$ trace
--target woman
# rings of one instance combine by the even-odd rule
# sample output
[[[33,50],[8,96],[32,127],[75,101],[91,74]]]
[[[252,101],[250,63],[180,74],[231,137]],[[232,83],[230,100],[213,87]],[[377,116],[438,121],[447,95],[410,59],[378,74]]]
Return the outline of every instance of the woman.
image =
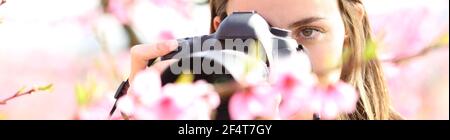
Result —
[[[211,12],[211,32],[215,32],[223,19],[232,12],[243,11],[256,11],[266,19],[272,26],[282,28],[293,30],[293,36],[299,44],[303,44],[308,49],[312,64],[313,71],[317,74],[321,83],[330,83],[342,80],[351,84],[355,87],[359,94],[360,99],[357,104],[357,109],[354,113],[348,114],[341,114],[337,119],[374,120],[402,119],[392,109],[390,103],[389,95],[387,91],[380,64],[376,57],[365,61],[363,53],[366,47],[366,43],[371,40],[370,28],[363,4],[360,0],[263,0],[210,0]],[[131,51],[132,61],[131,80],[139,72],[146,69],[147,61],[166,54],[173,50],[177,47],[177,42],[173,40],[154,44],[140,45],[133,47]],[[152,66],[156,69],[161,70],[168,66],[169,62],[162,62]]]

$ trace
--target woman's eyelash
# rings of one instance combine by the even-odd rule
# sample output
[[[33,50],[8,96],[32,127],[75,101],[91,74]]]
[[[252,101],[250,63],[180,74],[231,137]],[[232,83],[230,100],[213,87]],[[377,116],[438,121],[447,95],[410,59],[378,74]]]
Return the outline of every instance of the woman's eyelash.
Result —
[[[320,36],[322,34],[326,32],[322,29],[317,27],[313,27],[307,26],[305,27],[301,27],[294,30],[295,37],[298,39],[307,40],[313,40]],[[307,35],[304,34],[306,33]]]
[[[326,33],[324,32],[326,31],[319,27],[307,26],[305,27],[300,27],[295,30],[296,31],[298,32],[308,29],[317,31],[321,33]]]

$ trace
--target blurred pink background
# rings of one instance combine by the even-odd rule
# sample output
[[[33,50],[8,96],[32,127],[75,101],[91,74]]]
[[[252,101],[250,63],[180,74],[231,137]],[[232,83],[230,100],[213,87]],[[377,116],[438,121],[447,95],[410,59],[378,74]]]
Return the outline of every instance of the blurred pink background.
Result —
[[[79,119],[84,117],[93,119],[92,114],[107,113],[110,108],[115,88],[129,73],[129,54],[128,49],[132,44],[153,42],[160,40],[207,34],[209,29],[209,8],[207,4],[200,4],[203,0],[38,0],[8,0],[5,4],[0,6],[0,88],[0,99],[7,98],[23,87],[31,87],[37,85],[53,84],[53,92],[39,92],[12,100],[5,105],[0,105],[0,119]],[[449,119],[449,62],[448,35],[449,13],[448,0],[364,0],[379,46],[379,54],[384,63],[385,70],[394,107],[407,119]]]

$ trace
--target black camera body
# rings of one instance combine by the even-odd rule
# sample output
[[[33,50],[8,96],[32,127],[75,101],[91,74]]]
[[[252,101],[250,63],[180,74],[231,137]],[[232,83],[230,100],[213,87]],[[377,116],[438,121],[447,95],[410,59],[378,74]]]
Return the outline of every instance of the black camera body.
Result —
[[[178,39],[179,45],[178,49],[165,56],[161,57],[161,60],[178,59],[178,63],[171,65],[162,75],[162,84],[173,83],[181,73],[189,73],[194,74],[196,80],[205,80],[210,83],[219,83],[233,80],[249,73],[247,65],[252,65],[251,75],[255,78],[267,79],[270,66],[276,63],[283,58],[291,56],[293,53],[304,50],[303,46],[298,45],[297,41],[290,36],[291,32],[280,28],[271,27],[264,18],[255,12],[234,12],[222,21],[216,32],[210,35]]]
[[[203,80],[211,84],[224,83],[233,81],[238,83],[239,78],[251,76],[252,80],[268,80],[269,70],[270,66],[275,65],[280,61],[298,52],[306,52],[303,46],[298,44],[296,40],[291,38],[290,31],[270,26],[264,18],[255,12],[235,12],[224,19],[215,33],[208,35],[178,39],[178,49],[160,58],[162,60],[176,59],[177,61],[164,71],[161,76],[162,85],[176,82],[181,74],[194,74],[194,81]],[[229,119],[228,108],[228,101],[231,96],[221,96],[221,101],[215,119],[221,120],[225,120]],[[116,93],[115,98],[117,99],[126,94],[129,84],[128,79],[120,85]],[[155,59],[149,61],[149,67],[154,63]],[[115,112],[115,104],[109,115]]]

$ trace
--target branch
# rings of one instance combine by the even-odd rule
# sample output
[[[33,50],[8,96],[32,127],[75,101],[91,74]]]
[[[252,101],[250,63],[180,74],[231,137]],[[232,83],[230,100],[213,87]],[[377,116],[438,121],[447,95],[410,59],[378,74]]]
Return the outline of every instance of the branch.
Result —
[[[398,64],[406,62],[422,56],[424,56],[434,51],[445,47],[443,46],[431,46],[433,47],[429,47],[425,48],[419,52],[413,55],[407,56],[405,57],[395,58],[388,60],[383,60],[386,62],[392,62],[396,64]]]
[[[39,87],[35,87],[31,89],[24,92],[23,89],[23,88],[15,93],[14,95],[5,99],[1,100],[0,101],[0,105],[6,105],[7,102],[13,99],[26,95],[34,93],[40,91],[50,91],[52,88],[52,84],[50,84],[48,85]]]
[[[430,53],[440,49],[443,48],[448,47],[448,40],[449,36],[448,32],[444,32],[440,37],[436,39],[427,47],[423,49],[417,53],[409,56],[393,58],[394,59],[381,60],[384,62],[392,62],[396,64],[398,64],[406,62],[422,56],[424,56]]]

